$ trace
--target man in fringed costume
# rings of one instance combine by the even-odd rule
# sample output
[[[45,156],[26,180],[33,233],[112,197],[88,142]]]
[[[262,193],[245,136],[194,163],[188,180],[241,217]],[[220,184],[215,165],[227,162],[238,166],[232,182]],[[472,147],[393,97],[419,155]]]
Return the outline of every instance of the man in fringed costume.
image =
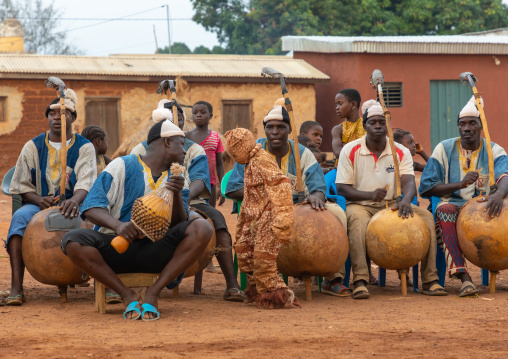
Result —
[[[448,275],[452,278],[461,279],[462,285],[459,293],[460,297],[471,296],[478,292],[468,272],[465,259],[460,248],[457,235],[456,224],[460,209],[468,200],[478,196],[482,193],[486,195],[488,215],[493,217],[500,214],[503,207],[503,199],[508,192],[508,158],[505,150],[495,143],[491,143],[494,160],[494,169],[497,186],[497,191],[490,195],[488,158],[485,139],[481,138],[482,125],[474,97],[473,96],[459,114],[457,123],[460,137],[444,140],[436,146],[423,172],[420,183],[419,192],[422,197],[440,197],[435,214],[436,228],[438,244],[444,250],[448,271]]]
[[[228,148],[235,161],[245,166],[244,173],[244,197],[237,225],[236,242],[235,246],[240,270],[247,274],[248,282],[246,293],[250,300],[254,301],[259,308],[290,308],[299,304],[293,293],[286,285],[278,272],[276,260],[281,244],[289,242],[291,238],[294,221],[292,194],[290,181],[282,172],[272,156],[262,149],[260,143],[256,144],[253,134],[245,129],[239,128],[227,132],[225,136],[228,142]]]
[[[277,104],[267,115],[263,121],[266,138],[261,138],[256,141],[275,161],[284,174],[290,179],[294,204],[298,203],[297,174],[294,146],[294,142],[287,139],[292,130],[290,124],[289,114],[283,106]],[[316,210],[330,210],[339,220],[347,230],[347,216],[338,204],[325,202],[326,182],[323,172],[313,153],[309,149],[299,144],[301,172],[306,199],[303,203],[311,205]],[[233,169],[226,188],[227,197],[237,200],[242,202],[244,195],[244,165],[236,163]],[[345,275],[345,266],[339,272],[324,280],[322,288],[326,293],[342,297],[346,297],[351,295],[350,289],[345,287],[342,282]]]
[[[49,130],[27,142],[24,146],[18,159],[10,188],[10,193],[22,195],[23,206],[13,215],[7,237],[6,248],[10,256],[11,272],[11,291],[6,300],[6,305],[21,305],[25,300],[23,290],[24,264],[22,256],[22,238],[29,222],[35,214],[42,210],[55,206],[55,201],[60,194],[61,164],[61,127],[60,100],[57,98],[48,105],[45,114],[48,119]],[[76,133],[72,133],[72,123],[76,120],[77,114],[75,107],[77,100],[74,90],[68,89],[65,91],[66,127],[66,137],[67,165],[65,199],[60,208],[65,217],[73,218],[79,216],[79,208],[93,184],[97,176],[96,157],[93,145],[85,138]]]

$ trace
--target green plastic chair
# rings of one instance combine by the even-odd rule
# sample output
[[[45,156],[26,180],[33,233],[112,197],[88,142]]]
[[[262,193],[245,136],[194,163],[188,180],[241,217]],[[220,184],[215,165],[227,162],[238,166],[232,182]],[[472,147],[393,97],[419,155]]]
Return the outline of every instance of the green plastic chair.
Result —
[[[230,199],[232,199],[226,196],[226,190],[227,184],[233,170],[229,170],[224,176],[221,182],[221,192],[224,197]],[[244,273],[240,273],[240,286],[242,290],[246,290],[245,289],[247,285],[247,275]],[[238,273],[239,269],[238,266],[238,262],[236,253],[235,251],[234,258],[234,266],[235,276],[238,277]],[[234,200],[236,202],[238,210],[238,214],[240,212],[241,204],[243,202]]]
[[[11,195],[9,191],[10,186],[13,176],[16,167],[13,167],[6,173],[2,181],[2,193],[4,194],[12,197],[12,214],[14,214],[22,205],[22,199],[20,195]]]

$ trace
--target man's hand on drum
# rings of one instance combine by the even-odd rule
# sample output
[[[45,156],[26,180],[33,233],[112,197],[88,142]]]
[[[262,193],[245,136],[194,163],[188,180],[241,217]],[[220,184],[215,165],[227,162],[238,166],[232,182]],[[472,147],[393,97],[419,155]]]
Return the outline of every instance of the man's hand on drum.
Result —
[[[484,197],[478,200],[478,201],[483,202],[487,202],[487,203],[484,210],[488,212],[487,215],[489,218],[493,218],[500,215],[503,207],[503,194],[499,192],[495,192],[495,193],[486,197]]]
[[[405,218],[409,218],[409,215],[414,216],[413,210],[410,202],[403,199],[398,203],[396,204],[391,208],[394,211],[398,210],[398,215],[404,219]]]
[[[68,217],[72,219],[73,218],[78,216],[79,214],[79,206],[77,202],[76,204],[76,201],[71,198],[66,200],[59,206],[59,209],[63,215],[67,218]]]
[[[375,202],[380,202],[384,200],[385,198],[387,193],[387,189],[383,188],[379,188],[371,192],[371,199]]]
[[[170,175],[168,179],[167,183],[165,184],[166,188],[176,193],[180,192],[184,187],[185,183],[185,178],[182,176],[178,176]]]
[[[324,195],[322,192],[314,192],[306,197],[306,199],[301,203],[304,204],[310,204],[313,209],[318,210],[327,210]]]
[[[119,225],[115,228],[114,229],[117,234],[123,237],[129,241],[129,243],[132,243],[134,239],[140,238],[144,235],[142,233],[132,222],[128,221],[130,222],[119,222]]]
[[[42,210],[49,208],[55,205],[54,198],[55,197],[50,196],[46,196],[44,197],[40,197],[38,204],[39,208]]]

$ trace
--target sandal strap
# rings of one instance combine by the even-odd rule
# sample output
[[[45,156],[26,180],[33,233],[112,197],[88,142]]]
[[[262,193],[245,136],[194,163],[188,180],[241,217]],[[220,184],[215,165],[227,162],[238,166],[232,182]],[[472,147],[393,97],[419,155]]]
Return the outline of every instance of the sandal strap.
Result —
[[[368,293],[368,289],[364,286],[362,286],[364,285],[360,286],[356,288],[353,290],[353,294],[355,294],[361,291],[364,291]]]

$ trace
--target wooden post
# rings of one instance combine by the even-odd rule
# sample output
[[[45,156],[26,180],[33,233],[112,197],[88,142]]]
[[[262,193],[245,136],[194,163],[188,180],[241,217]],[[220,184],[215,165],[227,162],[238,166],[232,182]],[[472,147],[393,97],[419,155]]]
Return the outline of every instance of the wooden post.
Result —
[[[67,286],[65,285],[61,285],[63,286],[58,286],[60,297],[61,295],[61,302],[63,303],[67,303]]]
[[[401,294],[404,296],[408,295],[407,294],[407,283],[406,278],[407,280],[406,274],[407,276],[407,270],[405,269],[401,269],[403,270],[399,270],[400,280],[401,278]]]
[[[495,293],[496,285],[496,280],[497,272],[493,271],[490,272],[490,277],[489,292],[490,294],[494,294]]]
[[[306,301],[312,301],[311,286],[311,281],[312,283],[311,277],[305,277],[304,280],[305,285]]]

